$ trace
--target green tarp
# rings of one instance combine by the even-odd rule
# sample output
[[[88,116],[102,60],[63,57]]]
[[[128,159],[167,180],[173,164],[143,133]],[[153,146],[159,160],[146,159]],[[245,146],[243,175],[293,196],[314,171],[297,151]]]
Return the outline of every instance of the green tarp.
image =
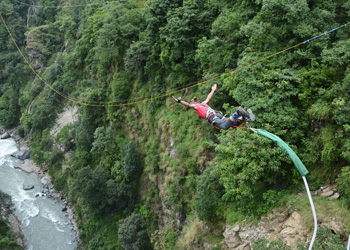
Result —
[[[308,172],[306,168],[300,159],[292,149],[279,137],[262,129],[258,129],[257,132],[258,134],[263,136],[271,140],[277,144],[285,153],[289,155],[299,172],[302,176],[304,176],[308,174]]]

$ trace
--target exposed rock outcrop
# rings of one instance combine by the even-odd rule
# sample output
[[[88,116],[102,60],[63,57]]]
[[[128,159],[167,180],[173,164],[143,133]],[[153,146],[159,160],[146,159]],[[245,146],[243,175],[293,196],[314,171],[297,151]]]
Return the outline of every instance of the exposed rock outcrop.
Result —
[[[58,120],[57,118],[56,123],[50,132],[51,135],[55,136],[60,132],[62,128],[68,124],[70,124],[76,122],[78,119],[78,109],[76,106],[72,107],[66,106],[61,114],[58,115]]]
[[[168,140],[168,146],[170,149],[170,153],[169,153],[170,155],[169,156],[174,159],[178,159],[178,156],[174,145],[174,141],[172,136],[170,136]]]
[[[299,243],[303,244],[308,241],[310,241],[310,232],[301,215],[298,211],[289,212],[289,208],[284,210],[274,209],[267,216],[262,218],[258,224],[244,222],[244,225],[226,225],[223,235],[225,239],[222,241],[223,249],[239,249],[250,250],[253,243],[259,240],[263,239],[269,242],[277,240],[282,240],[286,245],[290,246],[292,250],[296,250]],[[331,229],[335,233],[344,238],[348,237],[345,233],[345,229],[344,224],[334,218],[330,218],[322,221],[318,221],[320,227],[326,227]],[[318,190],[313,192],[313,195],[323,196],[329,199],[334,199],[339,198],[339,194],[336,185],[325,185]]]
[[[308,231],[306,226],[304,224],[301,215],[296,211],[290,214],[289,215],[288,210],[279,211],[278,209],[275,209],[256,225],[252,224],[248,224],[241,227],[237,225],[233,227],[227,225],[225,229],[224,235],[223,246],[227,249],[238,249],[247,250],[251,249],[251,244],[261,239],[264,239],[268,241],[272,241],[280,239],[286,244],[292,247],[292,249],[296,249],[298,242],[306,242]]]

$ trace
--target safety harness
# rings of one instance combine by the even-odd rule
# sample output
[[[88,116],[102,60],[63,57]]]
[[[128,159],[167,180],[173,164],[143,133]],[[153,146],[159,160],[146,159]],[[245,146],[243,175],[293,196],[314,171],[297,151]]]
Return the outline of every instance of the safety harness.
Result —
[[[209,105],[201,103],[199,103],[196,105],[196,109],[195,111],[198,115],[206,120],[212,125],[216,128],[220,130],[220,128],[216,126],[215,125],[215,120],[218,119],[223,119],[225,121],[228,119],[220,112],[216,111],[209,106]],[[232,125],[230,126],[233,127],[244,129],[249,129],[250,127],[248,121],[246,121],[247,127],[244,127]],[[222,118],[218,118],[217,113],[219,113],[223,115],[223,117]],[[211,122],[209,119],[214,115],[214,116]]]

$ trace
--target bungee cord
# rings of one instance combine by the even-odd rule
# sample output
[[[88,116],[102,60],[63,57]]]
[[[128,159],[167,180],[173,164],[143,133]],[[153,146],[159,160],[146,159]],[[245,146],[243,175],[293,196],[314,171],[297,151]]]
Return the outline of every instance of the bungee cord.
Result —
[[[308,184],[308,183],[305,176],[302,176],[302,178],[304,182],[305,187],[307,191],[307,193],[311,207],[314,221],[314,230],[312,238],[310,242],[309,249],[307,250],[311,250],[315,241],[317,233],[317,229],[318,225],[317,221],[317,217],[314,205],[311,194]]]

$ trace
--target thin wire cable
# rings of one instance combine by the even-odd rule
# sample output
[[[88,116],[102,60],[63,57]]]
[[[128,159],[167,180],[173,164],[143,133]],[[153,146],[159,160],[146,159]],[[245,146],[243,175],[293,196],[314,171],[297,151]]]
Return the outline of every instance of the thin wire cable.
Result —
[[[45,77],[44,76],[49,69],[54,65],[56,64],[56,62],[63,52],[63,50],[65,47],[65,46],[64,44],[58,53],[55,60],[54,64],[51,65],[47,67],[46,68],[42,74],[41,72],[41,77]],[[40,95],[40,92],[31,102],[31,103],[28,108],[28,114],[30,113],[32,104]],[[36,75],[35,76],[35,77],[31,84],[32,85],[34,84],[37,79],[38,79]]]
[[[233,70],[220,74],[216,76],[203,81],[198,82],[194,84],[188,84],[191,86],[183,87],[180,89],[169,92],[165,94],[154,97],[148,98],[143,99],[139,101],[130,102],[126,103],[112,104],[96,104],[88,103],[70,97],[60,92],[55,89],[44,80],[34,69],[19,48],[13,36],[0,13],[0,17],[5,26],[5,27],[17,49],[34,74],[36,74],[39,79],[53,91],[57,94],[64,98],[68,100],[84,106],[101,107],[114,107],[131,105],[149,101],[172,95],[185,90],[201,85],[219,78],[225,75],[231,74],[237,71],[258,63],[289,50],[299,46],[304,43],[300,43],[278,52],[253,62],[237,68]]]
[[[116,107],[132,105],[154,100],[178,93],[179,92],[198,86],[217,79],[225,75],[232,74],[237,71],[241,70],[277,55],[292,49],[328,34],[346,26],[350,24],[350,22],[318,36],[305,41],[265,57],[245,65],[232,70],[217,75],[204,81],[196,82],[192,84],[191,83],[187,85],[181,86],[181,89],[171,90],[170,92],[154,97],[145,98],[141,100],[123,103],[113,104],[101,104],[88,103],[68,96],[56,90],[50,85],[41,77],[38,74],[30,64],[24,55],[19,48],[8,27],[0,12],[1,19],[4,24],[6,29],[10,36],[17,49],[23,58],[30,68],[37,76],[46,85],[53,91],[57,94],[66,99],[75,103],[86,106],[99,107]]]
[[[350,22],[347,23],[331,30],[319,35],[312,38],[303,42],[303,44],[305,44],[309,42],[324,36],[329,34],[335,31],[345,27],[346,26],[350,25]]]
[[[310,243],[309,248],[308,250],[312,250],[313,245],[316,237],[317,231],[317,226],[318,226],[317,222],[317,218],[315,209],[311,194],[309,189],[307,181],[305,177],[306,176],[302,176],[307,192],[307,193],[310,203],[313,215],[314,221],[314,231],[312,239]]]
[[[122,2],[129,1],[127,0],[109,1],[108,2],[96,3],[83,4],[71,5],[53,6],[39,6],[22,2],[17,0],[13,0],[16,2],[23,5],[28,6],[34,6],[36,8],[50,8],[54,9],[69,8],[73,8],[82,7],[91,6],[107,4],[112,3]]]
[[[84,105],[84,103],[80,102],[77,100],[72,99],[56,90],[43,79],[35,70],[26,58],[22,52],[19,48],[13,37],[12,33],[9,30],[0,12],[0,17],[5,26],[5,27],[9,34],[17,49],[29,67],[42,82],[46,85],[53,91],[57,94],[67,99],[68,100],[72,101],[79,104]]]

